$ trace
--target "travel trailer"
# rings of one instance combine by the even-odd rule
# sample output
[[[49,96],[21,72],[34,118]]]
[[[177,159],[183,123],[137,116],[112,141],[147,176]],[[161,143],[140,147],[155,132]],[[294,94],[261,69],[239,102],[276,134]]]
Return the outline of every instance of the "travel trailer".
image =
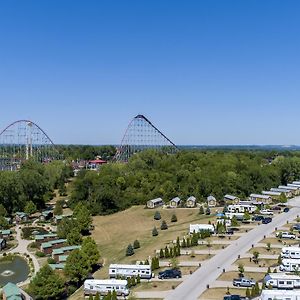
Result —
[[[209,224],[190,224],[190,231],[189,231],[190,233],[204,231],[206,230],[211,232],[212,233],[216,232],[215,231],[215,229],[213,225]]]
[[[243,213],[247,212],[250,213],[254,213],[256,209],[256,206],[252,205],[236,204],[234,205],[228,205],[227,210],[232,213]]]
[[[258,298],[261,300],[300,300],[300,295],[299,291],[289,290],[263,290],[260,297]]]
[[[300,259],[300,247],[283,247],[281,252],[281,256],[282,258],[293,259]]]
[[[264,281],[266,285],[267,286],[271,286],[272,288],[283,289],[289,289],[300,288],[300,276],[287,274],[283,273],[270,273],[265,276]]]
[[[111,264],[109,267],[109,274],[110,278],[115,278],[119,276],[124,276],[125,278],[132,277],[136,276],[137,278],[138,274],[141,279],[148,279],[152,278],[152,274],[151,267],[150,265],[137,265],[131,264],[133,265],[121,264]]]
[[[127,287],[127,280],[118,280],[114,279],[104,280],[92,279],[88,279],[84,281],[84,294],[87,295],[96,295],[94,294],[98,293],[101,295],[105,295],[109,292],[113,292],[115,290],[118,296],[128,296],[129,294],[129,290]]]
[[[294,270],[300,269],[300,259],[284,259],[283,258],[282,263],[279,267],[280,271],[291,272],[296,271]]]

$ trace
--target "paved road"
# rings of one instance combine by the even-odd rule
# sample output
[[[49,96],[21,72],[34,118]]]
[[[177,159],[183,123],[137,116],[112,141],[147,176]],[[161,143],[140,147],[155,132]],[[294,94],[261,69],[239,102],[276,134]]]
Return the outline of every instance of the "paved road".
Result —
[[[287,213],[280,214],[274,217],[271,223],[258,226],[237,240],[233,241],[231,245],[225,248],[224,250],[207,261],[202,263],[202,266],[196,271],[186,280],[182,283],[174,290],[165,297],[166,300],[176,300],[180,299],[191,300],[196,300],[205,291],[208,284],[211,285],[220,275],[223,269],[230,269],[230,267],[238,257],[237,256],[246,253],[251,248],[252,244],[256,244],[266,236],[272,233],[275,229],[275,227],[283,226],[288,221],[290,222],[300,215],[300,196],[289,201],[289,204],[295,206]]]

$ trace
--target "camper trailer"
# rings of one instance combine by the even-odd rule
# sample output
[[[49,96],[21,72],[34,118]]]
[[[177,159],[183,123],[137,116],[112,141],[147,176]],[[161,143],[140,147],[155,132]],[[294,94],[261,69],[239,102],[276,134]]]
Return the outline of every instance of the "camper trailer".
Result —
[[[207,224],[190,224],[190,231],[189,231],[190,233],[197,232],[195,233],[202,231],[210,231],[212,233],[216,232],[215,231],[215,229],[213,225]]]
[[[300,295],[299,291],[287,290],[271,290],[267,289],[269,290],[263,290],[259,299],[262,300],[300,300]]]
[[[111,264],[109,267],[109,274],[110,278],[115,278],[119,276],[124,276],[125,278],[132,277],[136,277],[138,276],[138,274],[141,279],[150,279],[152,276],[151,266],[149,265],[137,265],[131,264],[133,265],[119,264]]]
[[[272,288],[283,289],[289,289],[300,288],[300,276],[294,275],[290,275],[282,273],[270,273],[265,276],[264,281],[267,287],[268,286],[272,286]]]
[[[279,267],[280,271],[288,272],[292,272],[296,270],[300,269],[300,259],[284,259],[283,258],[282,263]]]
[[[243,213],[247,212],[250,213],[254,213],[256,209],[256,206],[252,205],[242,204],[237,204],[233,205],[228,205],[227,210],[228,208],[228,212],[235,213]]]
[[[236,219],[242,221],[244,218],[244,213],[228,212],[227,213],[226,211],[225,216],[231,220],[235,215]]]
[[[90,279],[88,279],[84,281],[84,294],[87,295],[94,295],[97,293],[101,294],[99,295],[105,295],[109,293],[107,292],[112,292],[115,290],[118,296],[128,296],[129,294],[129,290],[127,287],[127,280],[118,280],[114,279],[104,280]]]
[[[283,247],[281,252],[281,256],[282,258],[291,259],[300,259],[300,247]]]

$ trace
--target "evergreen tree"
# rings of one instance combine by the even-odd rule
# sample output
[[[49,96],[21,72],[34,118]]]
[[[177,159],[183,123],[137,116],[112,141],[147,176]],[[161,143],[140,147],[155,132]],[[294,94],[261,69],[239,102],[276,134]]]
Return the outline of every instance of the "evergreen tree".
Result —
[[[117,300],[118,298],[117,299],[117,294],[115,290],[114,289],[111,295],[111,300]]]
[[[158,232],[155,226],[152,231],[152,236],[157,236],[158,234]]]
[[[178,236],[176,240],[176,244],[179,248],[180,246],[180,240]]]
[[[140,244],[138,240],[135,240],[133,244],[133,248],[136,249],[140,248]]]
[[[134,254],[134,250],[132,245],[130,243],[127,247],[126,252],[126,256],[132,256]]]
[[[165,220],[163,220],[160,228],[162,229],[160,230],[167,230],[168,228],[168,226]]]
[[[163,249],[160,249],[160,253],[159,256],[160,258],[164,258],[164,253]]]
[[[137,284],[141,283],[140,282],[140,275],[138,274],[136,281]]]
[[[92,266],[97,264],[99,260],[100,256],[100,255],[96,242],[90,237],[86,237],[83,241],[81,247],[81,251],[86,254],[86,256],[88,259],[90,265]]]
[[[210,215],[211,213],[211,211],[209,207],[208,206],[205,212],[206,215]]]
[[[171,218],[171,222],[177,222],[177,217],[174,213]]]
[[[186,248],[187,246],[185,238],[183,238],[182,243],[181,247],[182,245],[182,248]]]
[[[165,246],[165,252],[164,250],[165,256],[165,258],[169,258],[170,257],[169,250],[168,246]]]
[[[53,213],[55,215],[62,215],[63,213],[62,201],[60,201],[58,200],[55,205],[55,207]]]
[[[100,295],[98,291],[95,296],[94,300],[100,300]]]
[[[82,238],[79,230],[75,226],[75,229],[74,227],[70,233],[68,233],[67,237],[67,241],[69,245],[80,245],[82,241]]]
[[[187,237],[186,243],[186,247],[189,248],[191,246],[191,242],[190,237]]]
[[[160,220],[161,219],[161,215],[159,211],[156,211],[154,215],[154,219],[156,220]]]
[[[204,209],[202,205],[201,205],[199,209],[199,214],[202,215],[204,214]]]
[[[27,201],[26,207],[25,205],[24,211],[26,214],[30,215],[36,212],[37,210],[37,208],[35,204],[31,201],[29,201],[28,203]]]
[[[173,247],[170,247],[169,252],[170,257],[172,258],[174,255],[173,251]]]
[[[89,231],[90,227],[90,226],[92,223],[92,219],[91,214],[87,207],[87,206],[82,203],[78,203],[73,212],[73,216],[76,220],[78,227],[81,232],[84,232]]]
[[[246,293],[246,297],[250,299],[251,297],[251,292],[249,288],[247,286]]]

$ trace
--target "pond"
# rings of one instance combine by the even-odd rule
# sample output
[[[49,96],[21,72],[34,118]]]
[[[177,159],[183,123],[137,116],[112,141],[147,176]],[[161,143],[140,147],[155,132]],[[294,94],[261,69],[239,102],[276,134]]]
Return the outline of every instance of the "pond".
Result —
[[[18,256],[14,256],[11,260],[4,260],[0,261],[0,285],[3,286],[7,283],[9,282],[16,283],[21,282],[26,280],[29,274],[30,270],[30,269],[26,261],[22,258]]]

